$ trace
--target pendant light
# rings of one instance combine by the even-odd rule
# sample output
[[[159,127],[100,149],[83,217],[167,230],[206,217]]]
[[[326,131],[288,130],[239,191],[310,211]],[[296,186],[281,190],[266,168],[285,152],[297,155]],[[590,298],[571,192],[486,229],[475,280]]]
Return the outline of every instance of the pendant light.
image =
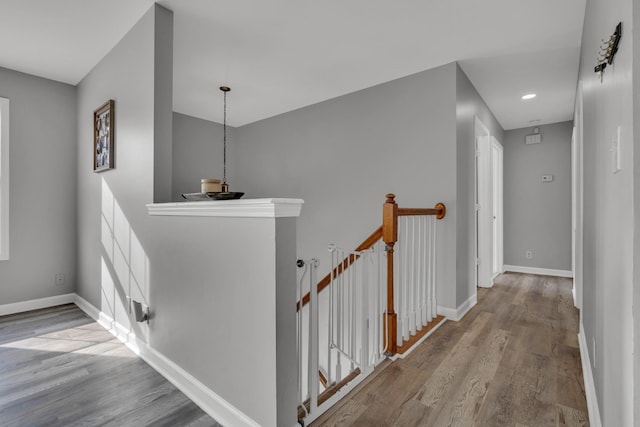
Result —
[[[227,127],[226,123],[227,111],[227,94],[231,89],[227,86],[221,86],[219,89],[223,92],[224,96],[224,102],[223,125],[223,182],[221,185],[221,192],[225,193],[229,192],[229,186],[226,179],[226,155],[227,151],[226,147],[227,141]]]
[[[230,192],[226,174],[227,152],[227,125],[226,121],[227,113],[227,94],[231,89],[227,86],[219,86],[224,95],[223,137],[223,182],[217,179],[201,179],[201,193],[186,193],[182,194],[183,198],[189,201],[205,201],[213,199],[216,200],[228,200],[239,199],[245,194],[242,192]]]

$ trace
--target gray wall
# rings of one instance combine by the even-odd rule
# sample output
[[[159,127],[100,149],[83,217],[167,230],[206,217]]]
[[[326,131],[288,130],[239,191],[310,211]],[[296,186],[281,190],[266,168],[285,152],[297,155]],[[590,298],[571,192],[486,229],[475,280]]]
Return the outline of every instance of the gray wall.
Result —
[[[182,193],[200,192],[200,179],[205,178],[223,179],[223,125],[216,123],[177,113],[173,113],[173,200],[181,200]],[[233,146],[235,138],[235,129],[228,126],[227,157],[227,180],[232,186],[231,191],[235,190],[233,175],[236,166],[233,156]]]
[[[303,258],[318,257],[321,261],[321,271],[329,271],[328,243],[335,243],[346,248],[354,248],[380,224],[381,207],[386,192],[394,192],[401,206],[429,206],[440,200],[447,204],[447,217],[440,225],[447,238],[441,238],[440,304],[454,309],[475,294],[474,271],[474,220],[472,207],[474,198],[474,156],[475,150],[474,117],[478,116],[500,142],[504,131],[460,67],[453,63],[440,67],[232,130],[229,154],[234,189],[247,192],[247,197],[299,197],[306,200],[298,231],[298,255]],[[199,179],[206,176],[221,177],[221,125],[179,114],[174,114],[174,198],[183,192],[197,191]]]
[[[112,203],[104,199],[110,194],[115,200],[115,209],[119,224],[129,224],[141,241],[142,246],[146,247],[147,226],[148,216],[144,204],[153,202],[154,188],[154,133],[155,87],[154,46],[155,14],[152,10],[146,14],[114,48],[78,85],[78,160],[77,164],[79,249],[78,254],[78,285],[77,292],[95,306],[101,307],[104,296],[100,285],[103,263],[107,263],[111,256],[105,256],[102,240],[102,220],[109,227],[114,227],[109,221]],[[115,169],[100,173],[92,172],[92,148],[90,143],[92,136],[92,116],[94,109],[109,99],[115,99]],[[129,231],[123,231],[127,236],[119,239],[127,243],[116,248],[116,257],[121,261],[114,261],[109,264],[129,265]],[[129,294],[129,280],[127,276],[122,284],[125,293]]]
[[[0,261],[0,305],[73,292],[75,288],[76,220],[75,164],[77,156],[75,143],[76,139],[76,89],[68,85],[5,69],[0,67],[0,96],[10,98],[10,261]],[[54,280],[57,273],[66,274],[66,285],[56,286]]]
[[[634,166],[633,191],[634,203],[634,234],[633,253],[634,261],[633,276],[634,290],[633,301],[634,359],[634,418],[636,425],[640,424],[640,291],[637,284],[640,283],[640,233],[638,227],[638,217],[637,213],[640,212],[640,172],[635,166],[640,164],[640,150],[636,148],[633,152]],[[634,139],[640,130],[640,91],[637,90],[640,84],[640,56],[637,52],[640,45],[640,31],[636,30],[632,32],[632,43],[635,48],[635,53],[632,53],[633,60],[632,69],[633,86],[637,89],[633,91],[633,130],[632,134]],[[633,26],[640,25],[640,7],[633,6]],[[626,23],[628,26],[628,19]]]
[[[457,212],[463,213],[456,217],[457,227],[457,251],[456,255],[457,287],[457,305],[464,303],[467,299],[476,293],[475,272],[475,174],[475,153],[476,149],[475,132],[475,117],[479,118],[488,128],[491,134],[502,143],[504,137],[502,128],[461,68],[456,63],[456,101],[457,183],[456,187],[457,201]]]
[[[586,10],[579,77],[583,92],[584,193],[584,294],[582,321],[587,343],[603,426],[625,426],[638,425],[640,419],[633,419],[634,395],[640,393],[640,383],[633,384],[633,356],[634,340],[632,308],[634,293],[638,293],[637,278],[634,282],[634,260],[637,249],[634,245],[634,233],[637,234],[637,212],[634,218],[634,186],[639,186],[638,171],[634,163],[634,119],[633,115],[634,91],[632,76],[637,77],[637,70],[633,70],[633,52],[638,50],[633,48],[634,23],[631,19],[634,2],[630,0],[588,0]],[[602,83],[593,71],[594,56],[598,51],[602,38],[611,34],[621,19],[623,23],[623,34],[614,63],[605,70]],[[622,170],[616,174],[611,173],[611,154],[608,149],[619,125],[622,130]]]
[[[163,20],[157,25],[162,25],[161,31],[154,32],[154,75],[154,148],[153,152],[154,158],[154,169],[153,182],[155,203],[172,201],[172,186],[173,182],[172,175],[172,147],[173,137],[172,133],[173,117],[173,90],[167,90],[167,86],[173,88],[173,45],[174,37],[172,12],[157,15],[157,20]]]
[[[246,192],[248,197],[293,197],[305,199],[305,205],[298,222],[298,256],[304,258],[316,257],[320,259],[320,274],[327,273],[330,268],[327,246],[332,243],[347,249],[353,249],[381,224],[385,193],[396,193],[398,203],[404,207],[430,207],[440,200],[447,205],[447,217],[439,223],[440,268],[438,274],[440,305],[455,309],[456,210],[455,63],[447,65],[244,126],[237,128],[234,150],[236,168],[235,189]]]
[[[539,126],[543,143],[527,145],[524,142],[525,135],[533,133],[532,127],[506,131],[503,144],[504,150],[504,261],[506,265],[522,266],[572,271],[571,252],[571,143],[573,122],[562,122],[548,125]],[[540,180],[542,175],[553,175],[553,181],[544,183]],[[526,259],[525,254],[527,250],[533,251],[533,259]]]
[[[166,135],[172,135],[172,119],[166,120],[166,110],[171,108],[172,80],[160,62],[170,56],[172,42],[159,34],[172,31],[173,19],[172,13],[156,4],[78,85],[78,158],[77,162],[79,251],[78,258],[78,294],[100,309],[107,320],[114,320],[124,329],[125,337],[130,333],[195,377],[211,390],[261,425],[294,425],[296,404],[291,400],[295,389],[295,370],[284,372],[276,366],[277,355],[290,365],[295,355],[295,335],[292,331],[295,306],[295,221],[255,218],[251,219],[150,217],[145,206],[164,194],[167,187],[164,177],[157,187],[153,178],[171,171],[165,160],[172,156],[173,148],[166,140]],[[115,169],[98,174],[93,173],[91,143],[93,110],[108,99],[115,99],[116,123]],[[127,295],[148,304],[151,311],[150,325],[134,323],[127,309]],[[276,262],[289,258],[292,266],[281,271],[276,289]],[[282,336],[276,336],[276,322],[287,323]],[[276,228],[283,234],[276,242]]]

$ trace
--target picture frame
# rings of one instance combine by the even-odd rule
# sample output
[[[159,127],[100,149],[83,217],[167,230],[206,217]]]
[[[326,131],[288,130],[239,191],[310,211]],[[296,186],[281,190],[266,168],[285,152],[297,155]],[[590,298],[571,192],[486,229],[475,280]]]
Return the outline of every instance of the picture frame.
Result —
[[[93,144],[93,168],[94,172],[100,172],[114,168],[115,152],[114,150],[115,118],[114,112],[115,100],[110,100],[94,111],[93,118],[94,131]]]

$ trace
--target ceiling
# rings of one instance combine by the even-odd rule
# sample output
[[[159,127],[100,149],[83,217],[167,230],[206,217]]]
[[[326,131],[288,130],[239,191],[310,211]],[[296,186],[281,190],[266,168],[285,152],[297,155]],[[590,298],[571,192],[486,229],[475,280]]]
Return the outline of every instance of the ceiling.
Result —
[[[224,83],[232,88],[228,98],[228,121],[233,127],[246,124],[455,61],[459,63],[505,130],[572,119],[585,0],[541,0],[531,1],[495,0],[321,0],[157,0],[160,4],[174,11],[174,111],[218,122],[222,122],[222,94],[217,88]],[[0,0],[0,66],[76,85],[122,37],[153,4],[154,0]],[[533,91],[539,96],[529,101],[522,101],[520,96]]]

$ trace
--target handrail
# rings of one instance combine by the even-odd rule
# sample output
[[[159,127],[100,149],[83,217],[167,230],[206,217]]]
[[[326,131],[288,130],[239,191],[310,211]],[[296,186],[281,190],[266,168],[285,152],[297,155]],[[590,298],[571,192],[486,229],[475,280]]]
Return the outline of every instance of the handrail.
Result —
[[[437,219],[441,219],[445,217],[446,213],[446,206],[442,203],[437,203],[435,208],[398,208],[397,216],[421,216],[436,215]]]
[[[359,258],[359,255],[354,255],[352,254],[344,258],[342,262],[322,279],[318,282],[317,287],[318,294],[331,283],[332,273],[334,279],[343,272]],[[360,252],[371,248],[378,241],[382,238],[382,226],[380,226],[355,249],[354,252]],[[302,307],[308,303],[310,299],[310,294],[308,291],[302,299]],[[299,301],[295,309],[299,311],[301,307]]]

